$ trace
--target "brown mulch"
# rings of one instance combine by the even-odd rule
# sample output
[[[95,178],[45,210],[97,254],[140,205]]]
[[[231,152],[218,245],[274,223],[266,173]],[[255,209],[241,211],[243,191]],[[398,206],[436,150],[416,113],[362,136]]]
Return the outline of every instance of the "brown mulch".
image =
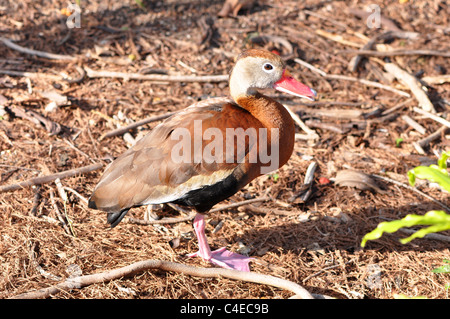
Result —
[[[197,101],[228,94],[226,82],[176,82],[80,77],[80,68],[143,74],[227,75],[236,55],[248,47],[262,47],[277,51],[286,58],[292,74],[319,93],[317,104],[267,91],[292,108],[320,137],[315,140],[298,139],[291,160],[276,173],[260,177],[223,204],[269,195],[275,200],[209,214],[207,232],[212,248],[225,246],[235,251],[244,247],[255,260],[251,265],[251,271],[276,276],[298,283],[312,293],[339,298],[393,298],[399,294],[412,297],[449,298],[450,275],[430,272],[450,258],[449,241],[420,239],[402,246],[397,239],[408,236],[402,232],[386,235],[361,249],[361,238],[383,221],[401,218],[407,214],[423,214],[440,206],[410,189],[375,178],[382,192],[318,183],[321,177],[334,178],[339,170],[350,167],[366,173],[385,176],[407,185],[407,171],[416,166],[434,164],[438,152],[450,150],[449,136],[443,133],[420,152],[412,144],[438,130],[442,125],[414,111],[418,101],[390,91],[344,80],[327,79],[294,61],[298,58],[331,75],[344,75],[373,81],[412,94],[408,88],[385,73],[381,63],[391,61],[418,79],[449,74],[449,57],[434,55],[410,55],[364,58],[355,72],[348,71],[348,63],[354,55],[342,52],[361,48],[370,39],[394,28],[381,20],[380,28],[369,28],[366,20],[349,11],[377,3],[383,17],[390,19],[399,30],[419,33],[415,39],[395,38],[377,42],[398,50],[426,49],[450,52],[449,8],[445,1],[254,1],[235,16],[217,17],[224,1],[147,1],[142,9],[134,1],[82,1],[81,28],[68,29],[60,9],[67,8],[67,1],[8,1],[0,3],[0,36],[26,48],[76,57],[73,61],[52,60],[18,52],[0,43],[0,187],[96,163],[107,163],[128,147],[123,135],[101,138],[105,133],[135,121],[181,109]],[[99,273],[147,259],[158,259],[205,267],[210,266],[197,259],[186,259],[185,255],[197,249],[191,222],[145,226],[124,222],[112,230],[107,227],[105,214],[87,208],[82,199],[89,197],[101,174],[99,170],[60,179],[69,197],[65,205],[54,182],[0,193],[0,299],[55,285],[72,275]],[[290,298],[292,293],[274,287],[226,279],[207,279],[158,270],[152,270],[129,277],[56,294],[53,298],[237,298]],[[450,83],[426,85],[427,94],[440,117],[449,119]],[[318,164],[310,197],[305,201],[300,200],[306,168],[314,161]],[[419,183],[420,190],[446,205],[450,205],[448,194],[427,183]],[[363,112],[355,118],[336,118],[316,113],[337,108]],[[133,138],[139,138],[159,122],[153,122],[130,131]],[[409,115],[427,130],[421,135],[401,118]],[[155,210],[160,216],[179,217],[180,213],[167,206]],[[143,219],[145,208],[131,210],[129,216]],[[53,109],[48,105],[61,97],[67,99]],[[5,71],[32,72],[21,76],[7,75]],[[169,242],[179,237],[180,243],[172,248]],[[64,229],[59,219],[72,221]],[[221,220],[224,227],[212,232]],[[326,34],[342,37],[337,42]],[[64,81],[63,74],[75,81]]]

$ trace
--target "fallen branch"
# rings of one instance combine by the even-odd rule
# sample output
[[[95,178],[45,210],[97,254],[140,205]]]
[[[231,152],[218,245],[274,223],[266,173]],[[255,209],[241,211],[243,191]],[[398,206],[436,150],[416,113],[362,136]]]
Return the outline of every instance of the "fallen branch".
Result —
[[[443,208],[447,211],[450,212],[450,208],[444,204],[432,197],[419,190],[416,188],[406,184],[400,182],[390,178],[374,174],[370,175],[373,176],[383,180],[403,187],[413,191],[422,196],[430,200]]]
[[[229,75],[207,75],[203,76],[193,75],[172,75],[150,74],[128,73],[124,72],[104,71],[96,71],[91,69],[85,66],[86,76],[90,78],[121,78],[127,80],[141,80],[161,82],[225,82],[229,80]]]
[[[401,119],[411,127],[416,130],[419,134],[423,135],[426,133],[426,129],[425,128],[410,117],[407,115],[403,115],[402,114]]]
[[[417,144],[421,147],[425,147],[429,145],[429,143],[437,139],[443,134],[444,134],[450,129],[449,127],[444,125],[433,133],[422,139],[417,142]]]
[[[109,132],[105,134],[100,137],[100,141],[106,138],[115,136],[123,134],[128,131],[136,128],[143,125],[153,122],[163,120],[177,113],[179,111],[174,111],[176,112],[171,112],[156,116],[150,117],[134,123],[132,123],[126,126],[118,128]],[[212,98],[193,103],[193,104],[188,107],[202,107],[210,105],[216,103],[227,103],[233,101],[228,97],[215,97],[217,98]]]
[[[62,79],[62,78],[63,77],[52,74],[48,74],[40,72],[28,72],[20,71],[8,70],[0,69],[0,74],[5,74],[11,76],[20,77],[24,77],[32,79],[41,79],[46,78],[50,80],[58,81]]]
[[[450,121],[448,121],[445,119],[420,108],[414,107],[413,110],[418,113],[423,115],[441,124],[450,128]]]
[[[300,59],[296,58],[294,60],[295,62],[304,66],[308,68],[312,71],[327,79],[340,80],[356,82],[369,86],[378,88],[390,91],[395,93],[406,97],[410,97],[409,93],[402,91],[380,83],[367,80],[349,76],[341,75],[328,74],[325,72]]]
[[[287,290],[304,299],[315,299],[310,293],[301,286],[293,282],[273,276],[249,272],[220,268],[201,268],[167,261],[155,260],[145,260],[123,267],[101,273],[88,275],[69,278],[63,282],[47,288],[21,294],[11,297],[11,299],[34,299],[47,298],[62,291],[69,291],[73,289],[79,289],[93,284],[106,282],[127,276],[131,276],[151,269],[156,269],[184,274],[197,277],[208,278],[220,278],[222,277],[237,280],[255,283],[268,285]]]
[[[107,138],[123,134],[131,130],[143,125],[157,121],[159,121],[167,118],[175,114],[177,112],[170,112],[164,114],[147,118],[137,122],[132,123],[126,126],[118,128],[107,133],[103,135],[99,138],[100,141],[106,138]]]
[[[406,100],[405,100],[402,102],[389,108],[384,111],[383,111],[381,115],[384,116],[397,111],[401,109],[414,100],[414,98],[410,98]]]
[[[367,80],[354,77],[347,76],[341,75],[327,75],[326,78],[329,79],[341,80],[348,81],[357,82],[365,85],[382,89],[401,95],[405,97],[410,97],[410,94],[406,92],[402,91],[380,83]]]
[[[60,73],[60,75],[50,74],[39,72],[28,72],[22,71],[8,70],[0,69],[0,74],[5,74],[10,76],[21,77],[25,77],[29,79],[41,80],[44,78],[50,80],[57,81],[61,81],[61,80],[65,81],[69,83],[80,83],[83,79],[85,75],[84,69],[78,66],[74,66],[74,67],[80,75],[75,78],[69,78],[66,74]]]
[[[393,63],[385,63],[384,68],[386,71],[394,76],[401,82],[408,86],[412,93],[419,103],[419,106],[424,110],[430,112],[435,112],[434,106],[429,99],[427,95],[422,88],[420,83],[416,78],[405,71],[395,64]]]
[[[384,51],[366,50],[360,49],[362,50],[342,50],[338,53],[351,54],[355,54],[367,56],[387,57],[398,56],[423,55],[428,56],[435,56],[450,57],[450,51],[424,50],[400,50]]]
[[[320,137],[319,136],[315,131],[311,129],[301,120],[299,116],[290,109],[291,108],[286,105],[283,105],[285,108],[289,113],[293,119],[296,124],[312,139],[317,139]]]
[[[424,82],[429,85],[437,85],[446,83],[450,82],[450,74],[446,74],[446,75],[433,76],[429,76],[423,77],[420,79],[423,83]]]
[[[59,178],[61,179],[70,177],[76,175],[90,172],[99,169],[103,167],[103,163],[97,163],[86,166],[57,173],[55,174],[37,177],[15,184],[0,186],[0,192],[12,191],[30,186],[43,184],[51,182]]]
[[[30,49],[23,47],[14,43],[10,40],[2,37],[0,37],[0,41],[4,43],[3,44],[11,49],[15,50],[19,52],[49,59],[58,60],[73,61],[77,59],[77,58],[71,56],[65,55],[56,54]]]

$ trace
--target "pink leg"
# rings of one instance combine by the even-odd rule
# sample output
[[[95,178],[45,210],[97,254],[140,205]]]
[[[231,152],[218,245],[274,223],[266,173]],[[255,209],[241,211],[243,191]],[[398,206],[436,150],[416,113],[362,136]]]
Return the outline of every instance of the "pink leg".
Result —
[[[226,250],[224,247],[212,252],[208,244],[205,232],[205,222],[203,214],[197,214],[194,220],[194,229],[196,233],[198,239],[199,251],[195,253],[187,255],[190,257],[200,257],[215,264],[224,268],[240,270],[241,271],[249,271],[249,263],[252,258],[231,252]]]

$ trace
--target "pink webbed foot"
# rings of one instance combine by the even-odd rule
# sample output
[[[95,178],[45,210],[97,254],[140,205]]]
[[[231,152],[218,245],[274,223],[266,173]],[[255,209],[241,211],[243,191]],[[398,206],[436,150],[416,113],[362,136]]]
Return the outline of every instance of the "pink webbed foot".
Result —
[[[202,256],[200,251],[187,255],[190,257],[200,257],[206,260],[223,268],[233,269],[243,271],[250,272],[249,266],[249,262],[254,258],[252,258],[229,251],[224,247],[214,251],[210,251],[210,256]]]
[[[188,257],[200,257],[212,263],[224,268],[232,269],[250,272],[249,263],[253,258],[245,256],[229,251],[224,247],[214,251],[211,251],[206,239],[205,230],[205,223],[203,215],[197,214],[194,220],[194,228],[198,239],[199,245],[199,251],[195,253],[189,254]]]

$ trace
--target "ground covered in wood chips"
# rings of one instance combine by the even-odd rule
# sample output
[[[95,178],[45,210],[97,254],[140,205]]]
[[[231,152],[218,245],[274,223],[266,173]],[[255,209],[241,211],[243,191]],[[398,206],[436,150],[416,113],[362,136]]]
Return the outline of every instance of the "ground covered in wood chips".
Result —
[[[143,8],[133,1],[81,1],[80,28],[67,28],[66,20],[78,23],[66,0],[7,1],[0,2],[0,156],[1,188],[34,178],[99,163],[105,164],[128,148],[130,141],[150,131],[158,122],[141,125],[125,134],[103,137],[112,130],[146,118],[179,110],[199,100],[228,95],[227,81],[154,81],[122,77],[94,76],[89,70],[145,75],[166,75],[211,76],[228,74],[235,56],[245,48],[262,47],[279,52],[286,60],[292,75],[318,92],[318,100],[312,102],[267,92],[289,106],[318,137],[314,139],[299,127],[294,153],[289,163],[273,174],[258,178],[222,205],[270,195],[271,200],[211,213],[207,219],[207,235],[213,249],[225,246],[234,251],[242,251],[255,258],[251,265],[252,272],[273,275],[300,284],[310,292],[338,298],[393,298],[399,295],[412,297],[449,298],[450,275],[431,272],[450,258],[448,231],[439,239],[420,239],[402,246],[398,240],[409,235],[402,232],[386,235],[361,249],[361,238],[383,221],[398,219],[412,213],[419,214],[450,204],[448,194],[425,182],[416,187],[435,201],[403,186],[408,184],[406,174],[414,166],[436,163],[437,154],[450,148],[448,133],[441,129],[433,141],[418,146],[414,144],[440,129],[443,125],[413,109],[421,106],[408,86],[386,72],[382,63],[392,62],[420,80],[438,116],[448,120],[450,104],[449,60],[438,53],[365,57],[352,72],[348,63],[356,55],[345,51],[360,49],[371,39],[388,31],[402,34],[378,40],[372,50],[425,50],[449,52],[449,7],[445,1],[247,1],[248,5],[219,17],[224,1],[146,1]],[[139,225],[126,220],[110,231],[104,213],[87,208],[84,199],[89,197],[105,166],[99,169],[60,179],[68,198],[64,202],[54,181],[0,192],[0,298],[7,298],[54,285],[72,276],[100,273],[147,259],[167,260],[200,267],[212,267],[200,260],[183,257],[198,249],[191,222],[155,225]],[[200,278],[173,272],[150,270],[132,276],[54,294],[53,298],[290,298],[292,293],[275,287],[235,280]],[[333,179],[339,171],[348,168],[396,180],[398,184],[372,176],[379,188],[340,186],[323,178]],[[5,44],[12,42],[24,48],[73,57],[66,60],[28,54]],[[306,169],[313,162],[318,163],[311,189],[303,185]],[[156,207],[154,213],[162,217],[181,217],[185,215],[167,207]],[[385,85],[379,88],[338,76],[363,79]],[[129,211],[129,217],[144,219],[145,208]],[[405,121],[405,115],[419,123],[423,129],[413,127]],[[368,17],[358,10],[370,9]]]

